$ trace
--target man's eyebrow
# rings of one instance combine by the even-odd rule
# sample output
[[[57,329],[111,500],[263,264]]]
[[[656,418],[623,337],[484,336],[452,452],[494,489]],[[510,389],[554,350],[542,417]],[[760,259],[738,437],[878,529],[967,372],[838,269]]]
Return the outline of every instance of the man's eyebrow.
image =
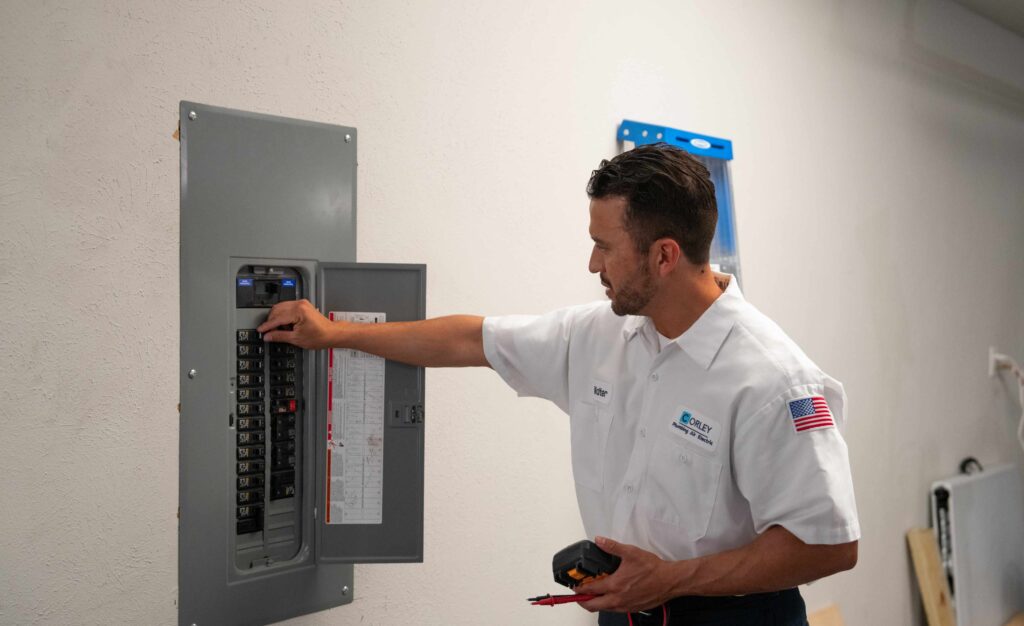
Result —
[[[591,239],[596,243],[602,244],[606,244],[607,242],[598,237],[591,235]]]

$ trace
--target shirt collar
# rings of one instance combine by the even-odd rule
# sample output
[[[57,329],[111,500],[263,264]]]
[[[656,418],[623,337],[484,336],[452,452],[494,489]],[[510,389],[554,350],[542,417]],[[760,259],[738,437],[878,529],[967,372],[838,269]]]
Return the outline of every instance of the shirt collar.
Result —
[[[673,341],[702,367],[708,369],[733,326],[735,307],[744,300],[735,276],[723,274],[730,279],[726,289],[697,320],[691,327]],[[623,325],[623,337],[629,342],[642,328],[656,338],[656,331],[650,318],[645,316],[628,316]]]

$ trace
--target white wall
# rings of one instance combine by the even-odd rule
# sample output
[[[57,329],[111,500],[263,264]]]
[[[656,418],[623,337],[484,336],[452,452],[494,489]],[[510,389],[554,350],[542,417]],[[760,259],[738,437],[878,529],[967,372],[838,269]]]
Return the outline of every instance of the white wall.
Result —
[[[734,139],[734,183],[746,294],[791,333],[824,368],[846,383],[851,399],[850,447],[864,534],[858,568],[803,590],[811,608],[837,600],[850,625],[923,623],[902,538],[907,527],[927,524],[925,489],[969,453],[988,463],[1021,458],[1014,444],[1015,390],[985,377],[989,344],[1023,358],[1024,106],[931,66],[907,46],[906,6],[899,2],[382,2],[7,2],[0,4],[0,365],[0,494],[0,623],[172,623],[176,620],[178,144],[171,138],[180,99],[356,126],[360,129],[359,258],[365,261],[424,262],[429,266],[428,314],[534,312],[602,297],[596,280],[587,274],[585,181],[600,159],[615,153],[615,124],[626,116]],[[294,622],[304,624],[593,623],[578,608],[529,608],[522,598],[554,589],[547,570],[551,553],[581,535],[569,473],[566,419],[539,400],[519,400],[489,371],[428,372],[426,552],[424,564],[356,567],[357,602]]]

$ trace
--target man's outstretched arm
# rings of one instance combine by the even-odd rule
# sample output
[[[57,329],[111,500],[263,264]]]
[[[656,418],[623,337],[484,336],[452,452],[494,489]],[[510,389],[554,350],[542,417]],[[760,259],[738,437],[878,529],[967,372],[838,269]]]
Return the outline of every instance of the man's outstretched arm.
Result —
[[[377,355],[387,359],[419,366],[434,367],[488,366],[483,347],[482,332],[483,318],[478,316],[457,315],[412,322],[396,322],[377,324],[363,324],[328,320],[307,300],[281,302],[272,308],[267,319],[258,329],[266,341],[290,343],[304,349],[349,348]],[[292,325],[291,331],[280,327]]]
[[[580,605],[591,611],[601,610],[617,612],[636,611],[655,607],[672,598],[680,596],[714,596],[747,594],[783,590],[816,580],[853,567],[857,560],[857,541],[835,545],[814,545],[805,543],[781,526],[772,526],[744,547],[690,560],[666,561],[654,554],[636,547],[601,538],[597,542],[601,548],[622,558],[622,562],[614,574],[595,582],[577,588],[577,593],[594,594],[601,596]]]

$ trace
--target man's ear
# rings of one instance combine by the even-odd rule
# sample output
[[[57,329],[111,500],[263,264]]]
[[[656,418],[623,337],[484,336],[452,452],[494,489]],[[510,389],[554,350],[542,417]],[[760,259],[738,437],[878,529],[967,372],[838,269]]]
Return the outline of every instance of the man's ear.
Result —
[[[671,238],[666,237],[656,240],[652,245],[650,252],[653,268],[659,276],[665,276],[671,273],[682,260],[682,252],[678,242]]]

